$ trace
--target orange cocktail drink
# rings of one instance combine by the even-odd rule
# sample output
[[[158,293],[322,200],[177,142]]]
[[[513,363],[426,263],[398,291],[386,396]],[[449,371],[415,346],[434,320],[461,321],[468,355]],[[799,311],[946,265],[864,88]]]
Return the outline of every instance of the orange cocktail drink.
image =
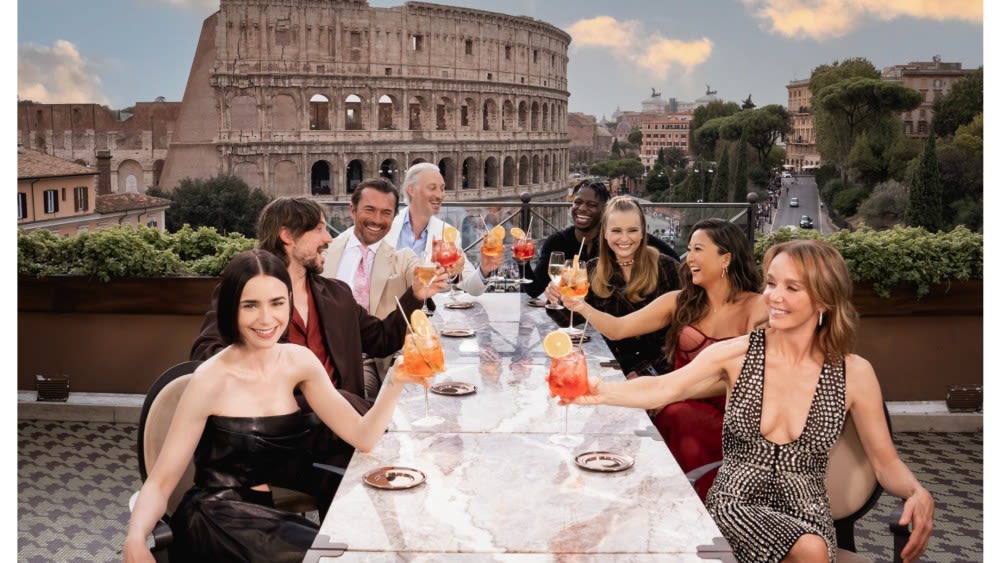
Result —
[[[589,392],[587,362],[582,349],[578,346],[574,346],[570,352],[560,357],[551,357],[550,369],[547,380],[551,396],[560,398],[567,401],[574,399]]]
[[[503,226],[498,225],[489,230],[484,236],[481,249],[480,250],[481,254],[492,257],[501,256],[504,251],[503,241],[506,234],[506,231]]]
[[[576,261],[573,262],[567,261],[560,275],[559,286],[559,290],[564,299],[585,297],[589,290],[589,281],[586,266]]]
[[[437,265],[432,263],[422,263],[415,266],[414,275],[425,286],[430,286],[436,275]]]
[[[438,373],[444,371],[444,356],[439,337],[435,334],[428,334],[420,335],[413,333],[408,333],[404,340],[402,369],[409,374],[425,378],[429,378]]]

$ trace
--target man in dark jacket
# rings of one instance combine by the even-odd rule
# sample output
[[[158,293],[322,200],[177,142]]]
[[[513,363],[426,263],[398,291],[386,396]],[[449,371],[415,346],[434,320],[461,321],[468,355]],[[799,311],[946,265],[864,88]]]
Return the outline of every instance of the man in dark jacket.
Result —
[[[360,414],[366,413],[373,403],[365,398],[362,352],[374,357],[390,356],[402,347],[406,326],[402,311],[396,310],[383,320],[372,315],[357,303],[349,286],[342,281],[322,277],[326,249],[332,239],[327,231],[325,217],[319,204],[305,197],[280,197],[269,203],[263,210],[257,224],[258,247],[273,253],[286,263],[292,282],[291,316],[284,340],[310,348],[325,367],[336,388]],[[315,416],[301,394],[296,394],[300,407],[314,419],[315,426],[309,447],[316,461],[336,467],[346,467],[354,449],[338,438]],[[205,360],[224,348],[218,329],[213,295],[212,310],[207,313],[201,332],[192,346],[191,360]],[[413,285],[399,298],[407,316],[436,292],[436,288],[422,285],[415,279]],[[321,485],[314,482],[302,488],[314,493],[321,504],[320,511],[324,513],[339,483],[339,477],[330,482],[325,476]]]

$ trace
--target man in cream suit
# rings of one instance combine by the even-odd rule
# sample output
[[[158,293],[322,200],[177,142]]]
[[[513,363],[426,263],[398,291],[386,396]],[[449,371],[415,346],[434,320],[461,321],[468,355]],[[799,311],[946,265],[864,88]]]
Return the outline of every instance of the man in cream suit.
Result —
[[[376,317],[384,318],[397,309],[397,298],[403,295],[413,282],[414,266],[421,261],[411,249],[398,250],[383,241],[397,212],[400,193],[391,183],[383,179],[370,179],[359,183],[352,194],[349,210],[354,222],[354,227],[341,233],[331,243],[326,253],[323,276],[338,279],[348,284],[360,304]],[[374,401],[391,361],[390,357],[381,359],[366,358],[364,370],[366,396]],[[447,288],[447,278],[442,269],[434,286],[437,291]],[[368,262],[362,265],[363,253],[368,253]]]
[[[418,256],[430,255],[430,240],[441,240],[443,236],[444,221],[437,217],[445,196],[444,180],[437,165],[425,162],[413,165],[407,170],[404,180],[403,187],[409,203],[394,219],[392,226],[384,241],[398,250],[410,249]],[[502,263],[504,257],[494,257],[482,256],[479,267],[475,267],[465,258],[460,235],[455,244],[459,248],[461,259],[447,271],[450,276],[461,276],[456,286],[474,296],[482,294],[486,287],[486,280]]]

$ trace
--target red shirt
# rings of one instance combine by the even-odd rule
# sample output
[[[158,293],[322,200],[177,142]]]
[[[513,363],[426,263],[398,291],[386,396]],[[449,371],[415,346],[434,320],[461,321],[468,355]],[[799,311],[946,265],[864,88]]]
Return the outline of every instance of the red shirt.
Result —
[[[335,386],[337,385],[334,366],[325,345],[316,307],[311,294],[311,285],[306,283],[308,316],[310,321],[307,327],[294,305],[291,308],[291,321],[288,328],[288,342],[304,346],[310,349],[323,365]]]

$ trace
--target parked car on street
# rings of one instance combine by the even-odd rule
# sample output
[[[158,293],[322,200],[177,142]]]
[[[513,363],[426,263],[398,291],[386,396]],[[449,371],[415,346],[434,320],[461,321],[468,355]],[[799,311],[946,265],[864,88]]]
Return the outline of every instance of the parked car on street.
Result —
[[[813,221],[811,217],[807,215],[803,215],[800,220],[799,226],[804,229],[813,229]]]
[[[782,177],[785,178],[791,178],[792,176],[792,175],[789,171],[786,171],[782,172]]]
[[[789,206],[792,207],[799,207],[799,198],[795,197],[792,197],[789,201]]]

